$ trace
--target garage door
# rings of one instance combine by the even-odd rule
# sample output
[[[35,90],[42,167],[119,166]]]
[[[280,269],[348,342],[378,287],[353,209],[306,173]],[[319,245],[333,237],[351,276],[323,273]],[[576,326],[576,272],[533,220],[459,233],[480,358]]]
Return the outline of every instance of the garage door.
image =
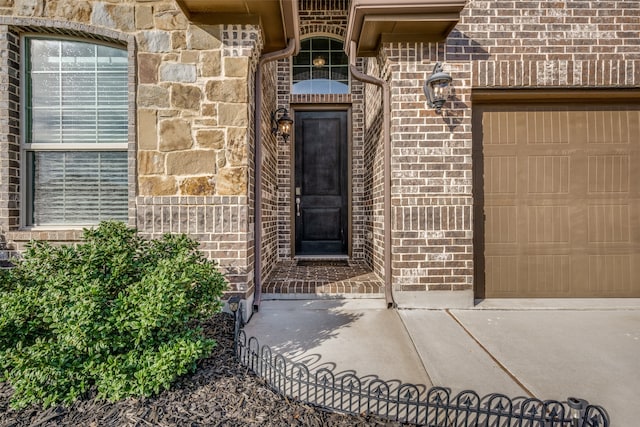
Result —
[[[476,293],[479,298],[566,297],[640,297],[640,104],[601,104],[577,103],[573,104],[548,104],[474,105],[473,118],[474,150],[475,234]]]

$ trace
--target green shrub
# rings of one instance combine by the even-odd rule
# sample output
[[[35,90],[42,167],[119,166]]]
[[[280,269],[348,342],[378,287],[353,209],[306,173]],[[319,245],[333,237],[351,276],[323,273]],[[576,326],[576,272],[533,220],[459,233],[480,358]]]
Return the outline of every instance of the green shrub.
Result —
[[[119,222],[103,222],[97,228],[84,230],[82,243],[75,246],[55,247],[45,242],[32,241],[14,269],[0,271],[0,380],[9,381],[15,390],[11,403],[15,409],[39,402],[45,407],[61,403],[70,404],[94,386],[99,398],[113,401],[129,396],[147,396],[168,388],[178,376],[195,369],[197,360],[210,354],[216,342],[204,337],[196,323],[221,309],[221,298],[226,282],[213,261],[207,260],[197,249],[198,243],[183,235],[166,235],[156,240],[143,240],[136,231]]]

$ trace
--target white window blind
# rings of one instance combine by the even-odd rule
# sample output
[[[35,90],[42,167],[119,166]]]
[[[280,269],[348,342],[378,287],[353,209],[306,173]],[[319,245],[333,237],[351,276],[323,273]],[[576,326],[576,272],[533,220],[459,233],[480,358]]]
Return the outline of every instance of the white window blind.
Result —
[[[79,151],[75,152],[41,151],[34,153],[33,159],[34,167],[34,223],[40,225],[73,224],[90,224],[109,219],[127,221],[127,152],[103,152]]]
[[[127,142],[127,109],[128,99],[126,51],[117,48],[74,41],[39,39],[30,39],[29,47],[30,102],[27,109],[28,115],[31,119],[31,131],[27,143],[74,143],[91,144]]]
[[[25,137],[29,174],[31,180],[27,221],[31,225],[78,225],[93,224],[106,219],[126,220],[128,203],[127,182],[128,103],[127,52],[119,48],[86,42],[31,37],[26,39],[26,75],[28,79],[26,94],[27,131]],[[105,144],[109,144],[109,151],[105,151]]]

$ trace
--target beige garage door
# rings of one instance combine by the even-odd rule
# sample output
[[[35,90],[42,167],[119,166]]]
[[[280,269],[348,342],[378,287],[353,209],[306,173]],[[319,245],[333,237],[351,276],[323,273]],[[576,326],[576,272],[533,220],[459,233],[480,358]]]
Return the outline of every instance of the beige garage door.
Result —
[[[544,104],[474,105],[474,161],[476,273],[477,296],[481,298],[540,297],[640,297],[640,104],[611,104],[578,103],[574,104]]]

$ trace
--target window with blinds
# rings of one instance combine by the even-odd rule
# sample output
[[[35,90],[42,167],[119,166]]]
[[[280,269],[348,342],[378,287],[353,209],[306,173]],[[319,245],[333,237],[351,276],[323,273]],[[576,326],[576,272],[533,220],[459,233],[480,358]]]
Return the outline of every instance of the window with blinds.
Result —
[[[128,120],[127,51],[120,48],[68,39],[25,37],[26,109],[26,129],[24,145],[27,162],[28,190],[27,225],[90,225],[106,219],[126,220],[128,200],[127,148],[128,134]]]

